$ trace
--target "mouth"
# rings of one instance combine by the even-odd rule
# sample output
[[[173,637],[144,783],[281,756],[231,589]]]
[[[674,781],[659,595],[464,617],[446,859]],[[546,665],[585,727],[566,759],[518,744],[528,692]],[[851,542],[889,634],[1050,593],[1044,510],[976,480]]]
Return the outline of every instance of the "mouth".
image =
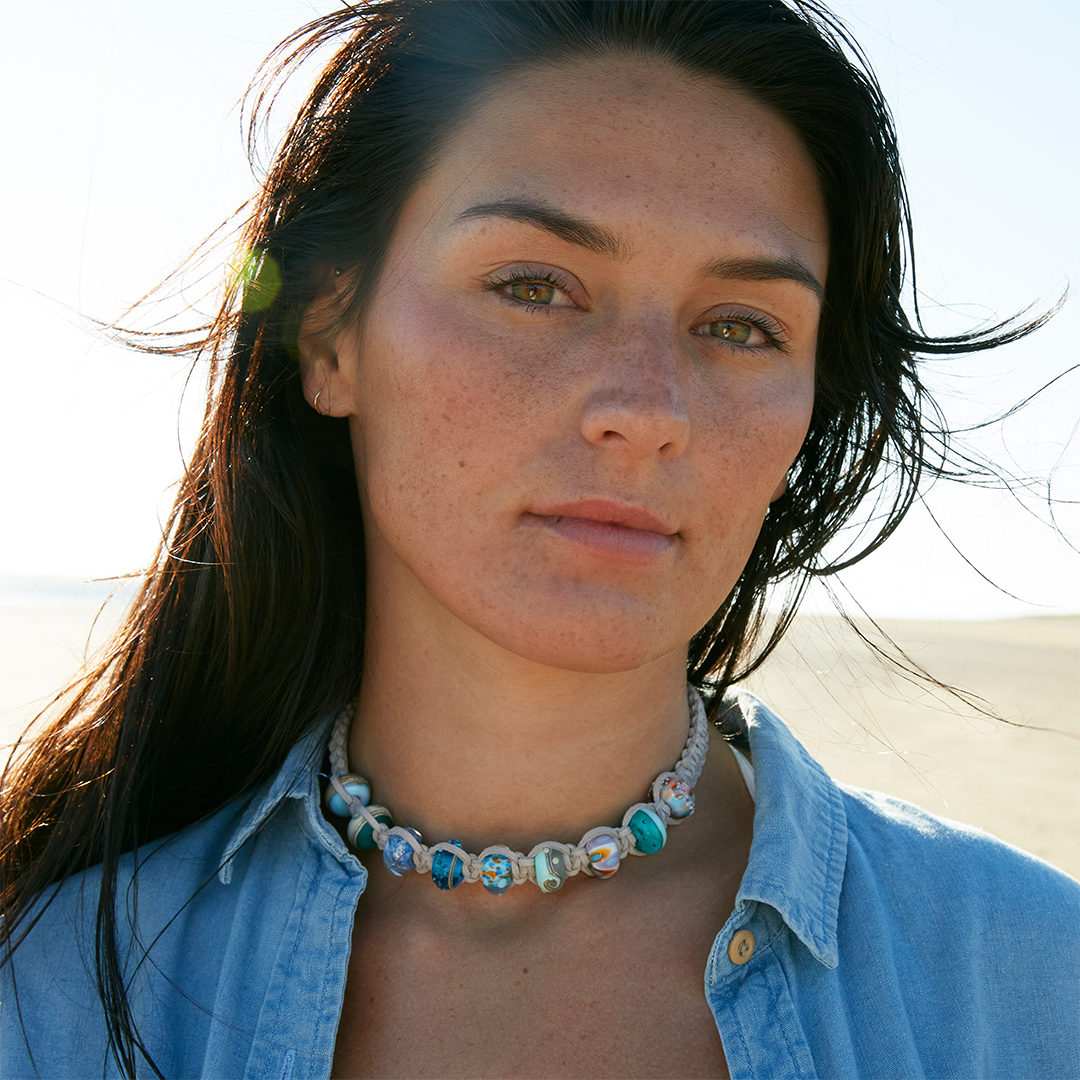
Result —
[[[539,507],[522,515],[522,524],[528,527],[541,527],[569,542],[594,554],[617,561],[638,564],[649,563],[669,553],[677,545],[678,531],[649,510],[606,500],[581,500],[567,503]]]

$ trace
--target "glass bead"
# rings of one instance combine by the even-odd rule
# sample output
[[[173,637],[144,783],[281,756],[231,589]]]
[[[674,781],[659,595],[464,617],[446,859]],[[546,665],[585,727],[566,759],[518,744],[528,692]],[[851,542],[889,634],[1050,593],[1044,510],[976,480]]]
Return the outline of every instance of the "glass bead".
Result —
[[[619,868],[621,862],[617,838],[612,834],[598,834],[587,841],[585,846],[590,862],[590,870],[593,875],[603,878],[612,876]]]
[[[360,800],[362,804],[366,806],[370,803],[371,795],[370,784],[361,776],[354,774],[349,774],[340,778],[340,782],[346,791]],[[325,795],[326,806],[335,816],[350,817],[347,803],[335,789],[332,784],[328,784]]]
[[[660,798],[668,807],[673,819],[683,819],[693,814],[695,806],[695,798],[689,785],[675,776],[668,776],[661,786],[659,794]]]
[[[628,825],[635,838],[637,850],[643,854],[651,854],[660,850],[666,842],[666,827],[663,822],[654,811],[646,807],[641,807],[631,816]]]
[[[375,850],[378,846],[375,840],[372,826],[362,815],[351,819],[347,827],[347,836],[350,843],[356,848],[364,850]],[[383,807],[372,805],[367,809],[377,821],[389,827],[393,827],[393,820],[389,811]]]
[[[401,877],[415,869],[414,860],[414,850],[412,846],[401,832],[408,832],[419,841],[421,837],[415,829],[399,827],[390,833],[383,851],[383,857],[384,863],[389,872],[396,876]]]
[[[431,878],[439,889],[448,890],[458,887],[464,881],[462,860],[456,854],[441,848],[433,852],[431,868]],[[462,845],[458,840],[445,841],[460,849]]]
[[[503,895],[513,884],[512,860],[505,854],[497,853],[483,855],[481,871],[481,880],[485,888],[494,895]]]
[[[534,868],[537,885],[545,892],[551,892],[556,891],[562,887],[567,877],[566,859],[564,853],[557,848],[550,847],[539,850],[534,856]]]

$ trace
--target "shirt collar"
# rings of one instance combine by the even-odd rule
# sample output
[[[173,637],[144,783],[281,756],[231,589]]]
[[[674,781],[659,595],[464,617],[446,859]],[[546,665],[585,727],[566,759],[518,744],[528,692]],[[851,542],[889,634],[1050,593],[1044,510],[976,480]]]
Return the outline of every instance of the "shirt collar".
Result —
[[[734,694],[747,726],[756,782],[754,833],[748,866],[737,897],[736,910],[743,910],[751,901],[770,905],[821,963],[832,969],[838,965],[837,925],[840,894],[846,861],[847,825],[842,793],[818,763],[814,761],[777,716],[754,695],[740,690]]]
[[[233,858],[242,846],[285,799],[305,799],[308,819],[319,839],[339,857],[347,853],[343,841],[325,821],[320,808],[319,768],[329,740],[329,729],[335,717],[330,717],[315,724],[295,743],[275,776],[254,790],[225,849],[218,875],[223,884],[230,884]]]

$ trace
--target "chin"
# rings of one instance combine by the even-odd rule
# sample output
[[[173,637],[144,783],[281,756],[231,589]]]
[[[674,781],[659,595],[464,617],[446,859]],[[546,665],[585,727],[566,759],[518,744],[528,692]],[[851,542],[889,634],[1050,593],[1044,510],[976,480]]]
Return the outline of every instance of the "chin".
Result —
[[[567,617],[551,623],[520,625],[507,632],[489,626],[478,630],[502,648],[528,662],[559,670],[588,674],[616,674],[637,670],[677,651],[684,657],[692,633],[670,628],[661,633],[653,620],[637,620],[624,616],[611,615],[600,620],[594,617]]]

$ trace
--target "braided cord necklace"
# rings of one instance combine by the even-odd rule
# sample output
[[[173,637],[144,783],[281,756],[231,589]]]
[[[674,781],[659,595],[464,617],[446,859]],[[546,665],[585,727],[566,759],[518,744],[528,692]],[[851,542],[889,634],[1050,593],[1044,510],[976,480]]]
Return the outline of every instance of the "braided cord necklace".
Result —
[[[478,855],[467,853],[458,841],[448,840],[427,847],[416,829],[395,825],[388,809],[371,803],[372,787],[363,777],[348,772],[346,741],[357,702],[345,706],[335,723],[329,746],[331,773],[325,794],[327,808],[337,816],[350,818],[346,833],[349,843],[358,850],[381,850],[387,870],[399,877],[411,872],[430,873],[437,887],[450,890],[465,882],[481,881],[489,892],[500,896],[512,886],[532,881],[545,892],[557,891],[568,878],[582,872],[595,877],[611,877],[627,855],[647,855],[659,851],[667,841],[667,825],[680,823],[694,812],[693,788],[701,775],[708,747],[708,725],[702,700],[695,688],[687,686],[691,728],[683,752],[671,771],[661,773],[652,783],[645,802],[635,803],[625,812],[620,828],[601,826],[588,830],[576,846],[547,840],[534,846],[527,855],[501,845],[487,847]]]

